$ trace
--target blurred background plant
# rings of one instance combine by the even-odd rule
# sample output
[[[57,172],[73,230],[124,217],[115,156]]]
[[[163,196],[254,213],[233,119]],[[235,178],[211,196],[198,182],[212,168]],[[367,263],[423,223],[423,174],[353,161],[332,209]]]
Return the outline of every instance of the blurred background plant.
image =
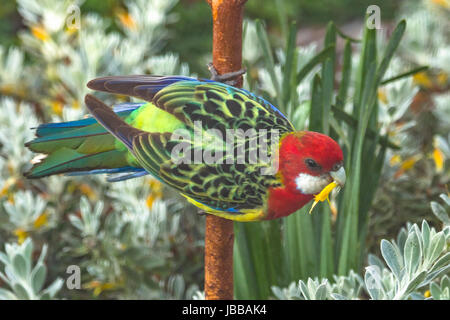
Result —
[[[414,7],[405,5],[398,9],[398,17],[378,31],[367,27],[360,33],[344,32],[333,23],[328,23],[322,43],[298,47],[295,40],[300,36],[294,23],[287,33],[283,49],[272,50],[264,26],[259,22],[248,22],[246,37],[257,38],[258,47],[246,48],[244,43],[244,57],[248,66],[253,67],[247,79],[249,87],[277,104],[291,119],[298,128],[306,126],[311,130],[325,132],[338,139],[343,147],[349,176],[342,195],[331,199],[331,210],[323,206],[313,216],[307,215],[308,207],[280,222],[266,222],[258,224],[236,224],[237,243],[235,252],[236,292],[238,297],[266,298],[271,296],[271,283],[289,283],[297,279],[326,278],[333,282],[333,275],[344,276],[353,271],[361,273],[369,251],[377,252],[380,239],[394,237],[402,225],[408,221],[420,223],[425,217],[432,223],[438,223],[430,214],[428,203],[446,189],[449,179],[449,169],[445,164],[448,148],[447,138],[449,113],[440,93],[448,90],[447,72],[439,67],[446,58],[442,43],[448,44],[449,34],[445,26],[448,19],[448,9],[438,3],[416,2]],[[414,50],[415,40],[421,22],[413,21],[412,31],[397,21],[404,17],[409,21],[411,10],[443,11],[439,17],[447,21],[441,23],[435,19],[431,21],[441,44],[436,43],[430,52],[428,43],[422,43],[422,51]],[[440,89],[423,87],[420,79],[438,84]],[[425,23],[418,38],[425,38],[431,27]],[[428,53],[428,60],[413,58],[416,53],[423,56]],[[419,100],[422,94],[432,95],[428,101]],[[424,165],[428,171],[419,170]],[[422,64],[433,60],[429,65]]]
[[[9,285],[11,292],[2,291],[2,297],[33,298],[48,298],[56,295],[60,298],[90,298],[100,296],[104,298],[169,299],[191,298],[202,282],[203,240],[202,219],[155,180],[148,179],[108,184],[103,177],[55,177],[34,181],[25,180],[21,174],[30,164],[33,156],[23,145],[34,136],[31,128],[44,121],[59,121],[81,118],[85,113],[81,100],[87,92],[86,82],[97,76],[108,74],[150,73],[190,75],[188,66],[179,60],[178,55],[162,49],[169,35],[167,27],[176,21],[171,12],[177,1],[129,1],[114,10],[114,29],[111,20],[89,11],[78,16],[77,6],[82,5],[82,1],[34,0],[21,0],[16,3],[25,28],[18,30],[19,47],[0,47],[0,90],[2,94],[0,102],[0,174],[0,236],[1,250],[5,249],[8,257],[1,260],[5,265],[5,276],[0,279],[0,287]],[[70,290],[60,282],[70,276],[65,272],[69,265],[78,265],[81,269],[81,290]],[[36,266],[39,270],[29,269],[34,255],[32,242],[35,249],[45,248]],[[44,279],[49,285],[53,279],[58,279],[49,292],[40,292]],[[15,260],[25,260],[27,267],[16,266]],[[123,101],[123,97],[116,97],[109,102]],[[34,280],[33,272],[39,275],[39,280]],[[41,271],[46,261],[46,271]]]
[[[450,10],[447,1],[428,0],[398,1],[336,1],[250,0],[246,7],[243,56],[246,68],[245,87],[267,98],[284,111],[296,126],[329,133],[344,146],[349,183],[339,196],[331,196],[331,207],[319,205],[312,216],[307,215],[308,208],[284,220],[249,224],[236,223],[235,268],[235,297],[246,299],[262,298],[297,299],[419,298],[448,299],[448,218],[445,207],[434,202],[432,215],[429,204],[445,191],[450,179],[448,161],[450,154],[449,32]],[[70,120],[83,117],[86,112],[82,102],[87,90],[85,83],[97,76],[115,74],[178,74],[209,77],[205,64],[210,61],[212,25],[209,8],[203,0],[110,0],[106,1],[6,0],[0,9],[0,227],[0,290],[0,299],[41,298],[202,299],[204,218],[169,189],[149,177],[111,184],[102,177],[52,177],[34,181],[25,180],[21,173],[30,166],[32,155],[23,145],[34,135],[30,128],[42,122]],[[364,29],[363,18],[367,7],[374,4],[381,7],[382,30]],[[81,271],[81,289],[71,291],[63,282],[70,276],[67,267],[78,265]],[[441,248],[443,238],[446,245],[436,257],[424,248],[432,243]],[[407,243],[419,244],[421,251],[405,256]],[[124,96],[103,97],[110,104],[126,101]],[[377,292],[369,290],[367,283],[378,283]],[[431,277],[433,262],[441,272]],[[407,19],[406,30],[398,21]]]
[[[420,228],[415,224],[408,223],[406,227],[401,229],[395,240],[382,240],[380,246],[383,261],[374,255],[369,254],[368,259],[369,266],[365,267],[364,279],[352,270],[345,276],[334,276],[331,280],[326,279],[310,278],[306,281],[301,280],[297,283],[293,282],[288,288],[271,287],[276,299],[329,300],[354,300],[368,297],[373,300],[404,300],[408,299],[421,300],[429,299],[440,300],[449,300],[450,281],[447,275],[450,268],[450,254],[448,245],[450,241],[450,221],[449,216],[450,212],[437,202],[431,202],[431,208],[434,214],[440,221],[442,230],[438,231],[423,220]],[[450,198],[445,194],[440,194],[445,206],[450,207]]]

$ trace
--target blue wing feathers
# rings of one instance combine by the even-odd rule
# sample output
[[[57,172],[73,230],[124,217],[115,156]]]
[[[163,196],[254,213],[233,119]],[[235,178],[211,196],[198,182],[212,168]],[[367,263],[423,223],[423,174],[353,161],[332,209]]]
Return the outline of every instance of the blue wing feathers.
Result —
[[[143,169],[130,174],[115,175],[117,176],[108,177],[107,180],[109,182],[117,182],[140,177],[150,174],[148,172]]]
[[[63,134],[69,130],[78,128],[83,127],[97,123],[96,119],[92,117],[89,117],[84,119],[72,121],[52,123],[47,123],[39,125],[36,129],[36,137],[45,137],[50,135],[54,135]],[[138,102],[140,103],[126,103],[120,104],[113,106],[113,111],[117,113],[120,117],[126,116],[146,103]]]
[[[84,175],[103,174],[119,174],[107,178],[107,182],[115,182],[122,181],[143,176],[150,174],[142,168],[140,168],[129,166],[124,167],[109,169],[99,169],[67,173],[66,176],[80,176]],[[126,173],[128,174],[121,174]]]

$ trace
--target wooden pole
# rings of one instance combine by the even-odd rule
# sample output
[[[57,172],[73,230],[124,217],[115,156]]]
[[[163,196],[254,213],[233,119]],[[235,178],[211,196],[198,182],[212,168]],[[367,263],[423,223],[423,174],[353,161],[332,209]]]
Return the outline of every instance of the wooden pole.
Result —
[[[233,300],[233,250],[234,238],[233,221],[211,215],[207,215],[206,219],[205,242],[205,296],[207,300]],[[213,20],[213,64],[219,74],[223,74],[240,70],[242,67],[242,34],[243,8],[246,0],[206,0],[211,7]],[[242,78],[241,76],[236,86],[242,86]]]

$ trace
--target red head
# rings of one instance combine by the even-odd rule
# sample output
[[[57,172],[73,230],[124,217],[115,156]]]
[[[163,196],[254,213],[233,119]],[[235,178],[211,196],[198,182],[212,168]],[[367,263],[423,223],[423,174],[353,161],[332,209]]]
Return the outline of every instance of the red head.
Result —
[[[285,186],[293,191],[305,194],[315,194],[319,192],[329,183],[334,179],[336,174],[343,166],[343,154],[339,145],[332,139],[324,134],[307,131],[301,131],[286,135],[281,141],[279,157],[279,171]],[[337,180],[344,180],[337,183],[345,183],[345,174],[343,177],[338,177]]]
[[[342,186],[345,182],[345,172],[343,166],[343,154],[339,145],[332,139],[324,134],[307,131],[300,131],[288,134],[281,139],[279,153],[279,174],[284,186],[276,190],[272,190],[269,200],[269,206],[270,218],[284,216],[289,214],[299,209],[308,202],[328,184],[334,180]]]

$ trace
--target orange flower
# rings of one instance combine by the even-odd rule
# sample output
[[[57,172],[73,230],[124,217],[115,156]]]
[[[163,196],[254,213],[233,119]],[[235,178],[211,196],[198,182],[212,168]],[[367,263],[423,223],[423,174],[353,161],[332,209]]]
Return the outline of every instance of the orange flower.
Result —
[[[81,192],[82,193],[88,197],[89,199],[94,200],[97,198],[96,195],[95,191],[87,184],[84,183],[80,185],[79,188]]]
[[[36,25],[31,27],[31,32],[35,38],[45,42],[49,40],[50,39],[50,35],[48,33],[44,28],[45,27],[38,25]]]
[[[120,10],[117,14],[117,18],[118,16],[119,20],[124,27],[128,29],[135,30],[137,27],[136,23],[131,15],[127,12],[123,10]]]

